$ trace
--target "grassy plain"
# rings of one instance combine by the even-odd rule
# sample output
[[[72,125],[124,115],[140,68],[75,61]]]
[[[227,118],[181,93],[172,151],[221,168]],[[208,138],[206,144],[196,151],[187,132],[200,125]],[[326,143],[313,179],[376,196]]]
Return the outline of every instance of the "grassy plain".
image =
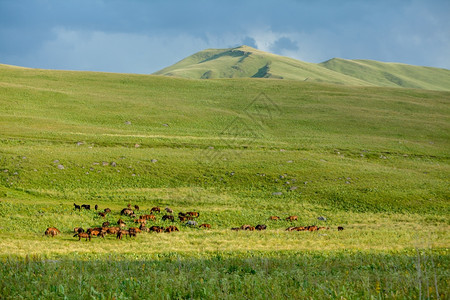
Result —
[[[449,205],[450,93],[424,90],[341,86],[306,82],[254,79],[190,80],[155,76],[38,70],[0,66],[0,251],[1,267],[0,294],[4,298],[64,298],[137,299],[149,294],[159,298],[266,298],[274,296],[297,298],[412,298],[426,297],[443,299],[449,295]],[[211,231],[176,224],[182,230],[174,234],[143,234],[134,239],[117,240],[113,237],[78,242],[72,235],[73,228],[98,226],[104,221],[117,222],[120,210],[129,203],[140,205],[143,214],[153,206],[170,207],[177,211],[196,210],[200,212],[199,222],[212,224]],[[286,232],[287,221],[268,222],[270,215],[299,215],[296,225],[322,224],[332,229],[322,232]],[[92,211],[73,211],[73,202],[109,207],[114,211],[104,219]],[[243,224],[268,224],[266,232],[233,232],[229,229]],[[42,237],[47,226],[57,226],[63,235],[53,238]],[[318,216],[326,216],[327,222],[317,221]],[[345,226],[345,231],[337,232],[336,226]],[[167,225],[159,219],[154,224]]]

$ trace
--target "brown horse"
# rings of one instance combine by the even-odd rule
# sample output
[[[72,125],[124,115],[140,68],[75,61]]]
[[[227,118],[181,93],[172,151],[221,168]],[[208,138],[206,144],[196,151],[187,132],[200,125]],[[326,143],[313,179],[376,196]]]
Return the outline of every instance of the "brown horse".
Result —
[[[156,219],[157,218],[153,215],[151,214],[149,215],[142,215],[139,217],[140,219],[151,220],[155,221]]]
[[[165,230],[165,232],[169,233],[172,232],[179,231],[179,230],[176,226],[170,225],[172,226],[168,226]]]
[[[86,242],[89,238],[89,242],[91,239],[91,235],[87,233],[81,232],[76,234],[72,237],[77,237],[78,235],[79,239],[80,242],[81,238],[85,238]]]
[[[146,219],[140,218],[139,219],[135,219],[134,222],[140,224],[144,224],[145,225],[147,221]]]
[[[164,221],[168,220],[174,222],[174,216],[172,215],[164,215],[162,218],[163,222]]]
[[[126,236],[130,234],[131,233],[127,230],[119,230],[117,233],[117,234],[116,238],[121,240],[124,234]]]
[[[164,227],[157,226],[153,226],[148,230],[159,233],[164,231]]]
[[[186,216],[187,215],[198,218],[199,217],[199,213],[197,212],[186,212]]]
[[[297,221],[298,220],[298,216],[297,216],[293,215],[295,216],[290,216],[285,219],[288,221]]]
[[[75,233],[79,233],[84,232],[84,229],[80,227],[75,227],[74,230]]]
[[[265,225],[257,225],[255,228],[255,229],[260,231],[261,230],[266,230],[267,228],[267,226]]]
[[[50,228],[47,228],[44,234],[44,235],[53,237],[56,236],[61,233],[57,228],[53,227],[48,227]]]
[[[161,210],[160,207],[153,207],[151,210],[151,212],[156,212],[160,213]]]
[[[107,233],[110,234],[117,234],[117,232],[121,229],[118,227],[111,227],[107,229]]]

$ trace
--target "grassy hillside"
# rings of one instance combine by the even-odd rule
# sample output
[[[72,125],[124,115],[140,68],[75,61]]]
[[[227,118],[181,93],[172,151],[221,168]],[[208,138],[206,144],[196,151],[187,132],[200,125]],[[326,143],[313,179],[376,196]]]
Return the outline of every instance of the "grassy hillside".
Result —
[[[266,78],[308,81],[360,86],[401,87],[446,91],[450,91],[450,70],[436,68],[363,60],[354,60],[334,59],[318,64],[309,63],[265,52],[246,46],[224,49],[208,49],[194,54],[173,65],[153,74],[196,79],[227,78]]]
[[[361,85],[364,83],[358,79],[334,72],[315,64],[303,62],[294,59],[265,52],[246,46],[236,47],[238,48],[224,49],[208,49],[197,53],[169,67],[154,73],[156,75],[163,75],[197,79],[228,78],[264,78],[317,81],[351,85]]]
[[[272,292],[274,298],[302,297],[329,298],[412,297],[420,293],[443,298],[448,295],[449,199],[450,93],[426,90],[347,86],[291,80],[229,79],[193,80],[173,77],[25,69],[0,65],[0,232],[0,294],[8,299],[20,296],[27,298],[87,297],[100,298],[138,298],[150,293],[160,298],[233,298],[264,297]],[[176,221],[181,232],[167,234],[142,234],[132,239],[117,240],[112,236],[79,242],[72,235],[73,228],[100,226],[104,221],[117,222],[120,210],[129,203],[139,205],[143,215],[153,206],[170,207],[176,212],[195,210],[200,212],[198,223],[211,223],[211,231],[187,227]],[[112,208],[112,213],[102,218],[94,211],[74,211],[73,202]],[[313,224],[328,226],[330,230],[320,232],[286,232],[287,227]],[[267,224],[268,230],[260,232],[234,232],[229,229],[244,224]],[[56,226],[63,234],[53,239],[41,236],[48,226]],[[267,220],[272,215],[283,217],[298,215],[297,222]],[[160,213],[152,224],[167,226]],[[134,219],[123,217],[129,227]],[[318,216],[326,216],[326,222],[317,220]],[[336,226],[345,226],[339,233]]]
[[[396,63],[385,63],[369,60],[348,60],[335,58],[319,64],[329,69],[360,79],[377,86],[390,87],[400,87],[424,89],[435,90],[450,90],[450,70],[428,67],[415,66]]]

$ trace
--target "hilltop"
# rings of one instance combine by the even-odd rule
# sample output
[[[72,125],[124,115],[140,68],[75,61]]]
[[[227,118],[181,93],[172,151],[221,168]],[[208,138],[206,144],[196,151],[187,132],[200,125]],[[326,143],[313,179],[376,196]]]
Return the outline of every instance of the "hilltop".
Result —
[[[154,73],[154,75],[161,75],[197,79],[238,78],[266,78],[322,82],[345,85],[362,86],[400,87],[450,91],[450,70],[437,68],[416,66],[394,63],[388,63],[366,60],[348,60],[335,58],[319,64],[300,61],[295,59],[266,52],[247,46],[241,46],[236,48],[220,49],[209,49],[198,52],[182,60],[175,64]]]

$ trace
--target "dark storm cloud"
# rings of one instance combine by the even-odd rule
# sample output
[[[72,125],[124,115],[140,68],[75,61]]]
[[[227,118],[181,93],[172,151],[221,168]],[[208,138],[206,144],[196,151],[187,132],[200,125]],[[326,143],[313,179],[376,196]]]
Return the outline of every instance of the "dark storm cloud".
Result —
[[[450,68],[450,34],[450,1],[255,1],[209,1],[203,0],[179,1],[57,0],[0,0],[0,63],[14,64],[31,67],[92,70],[120,72],[150,73],[205,48],[223,48],[244,44],[266,51],[272,51],[307,61],[318,62],[334,57],[375,59]]]

